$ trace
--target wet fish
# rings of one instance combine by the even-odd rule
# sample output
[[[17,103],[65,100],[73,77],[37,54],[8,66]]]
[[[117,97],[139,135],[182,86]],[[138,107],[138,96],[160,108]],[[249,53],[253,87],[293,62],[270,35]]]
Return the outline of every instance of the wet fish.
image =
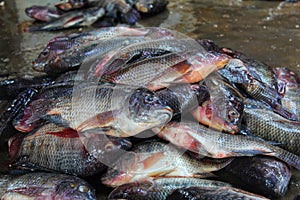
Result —
[[[142,199],[157,200],[163,200],[176,189],[184,187],[190,187],[194,186],[199,187],[204,186],[208,187],[215,188],[222,186],[230,186],[230,184],[217,181],[201,179],[193,178],[160,178],[152,181],[148,181],[131,183],[122,185],[114,189],[109,195],[108,199],[119,199],[138,200]]]
[[[0,81],[0,100],[12,100],[16,98],[20,93],[29,88],[33,88],[37,90],[41,89],[43,87],[54,84],[54,78],[53,78],[49,76],[37,76],[33,78],[21,77],[10,78],[3,80]]]
[[[32,171],[37,170],[41,170],[53,172],[59,172],[82,176],[89,176],[106,169],[106,164],[110,163],[117,157],[116,155],[122,153],[121,149],[127,150],[131,147],[131,143],[127,140],[123,139],[108,137],[99,130],[96,129],[83,132],[78,132],[72,129],[60,127],[54,124],[46,124],[33,133],[26,136],[17,136],[10,139],[9,146],[10,156],[12,160],[11,165],[11,169],[16,170],[27,170]]]
[[[40,21],[47,22],[57,19],[64,13],[60,12],[54,8],[51,8],[47,6],[39,6],[35,5],[30,7],[29,7],[25,9],[25,12],[29,17]]]
[[[286,119],[279,115],[275,113],[269,108],[261,102],[257,101],[251,101],[249,100],[245,102],[243,121],[244,130],[262,138],[267,141],[271,141],[279,144],[279,146],[297,155],[300,155],[300,122],[293,121]]]
[[[33,63],[33,69],[37,71],[41,71],[52,74],[55,73],[55,74],[74,69],[77,69],[87,57],[95,55],[99,57],[111,50],[136,42],[142,42],[140,41],[155,39],[161,37],[162,35],[166,36],[171,33],[167,31],[155,28],[141,29],[137,29],[122,27],[112,27],[108,28],[103,28],[79,34],[73,34],[66,36],[57,37],[50,40],[48,44]]]
[[[174,191],[169,195],[168,194],[167,200],[179,199],[184,200],[221,200],[225,199],[230,200],[238,199],[243,200],[268,200],[265,197],[252,193],[239,189],[230,187],[220,187],[216,188],[204,187],[188,187],[186,188],[181,188]]]
[[[285,162],[299,170],[300,168],[300,157],[285,150],[275,146],[273,146],[268,143],[254,138],[241,135],[232,135],[226,134],[209,129],[197,123],[191,122],[171,122],[165,126],[161,128],[156,128],[152,129],[158,136],[166,140],[171,142],[176,145],[201,155],[216,158],[234,157],[245,156],[263,155],[272,156],[277,158]]]
[[[96,198],[95,190],[85,181],[77,177],[68,175],[53,173],[31,173],[20,176],[0,175],[0,196],[2,200],[9,199],[59,199],[72,200],[76,199],[79,200],[84,199],[91,200],[95,200]]]
[[[106,9],[106,16],[112,17],[116,19],[119,19],[119,21],[127,23],[130,25],[134,25],[140,17],[140,13],[124,0],[105,0],[101,2],[100,1],[100,6]]]
[[[28,28],[28,32],[35,31],[47,31],[63,29],[67,28],[76,27],[89,26],[99,19],[104,16],[105,12],[106,11],[102,8],[95,7],[93,8],[89,8],[85,10],[79,11],[71,11],[62,15],[60,18],[47,22],[47,23],[40,26],[35,27],[33,26]]]
[[[150,180],[161,177],[166,177],[201,178],[212,176],[210,172],[218,170],[229,164],[232,160],[227,160],[227,162],[218,163],[208,162],[201,160],[200,161],[192,158],[183,151],[177,148],[173,145],[153,140],[155,141],[147,141],[137,145],[129,152],[119,158],[105,174],[101,178],[103,184],[112,187],[120,186],[120,185],[132,182]]]
[[[296,115],[292,113],[284,107],[279,103],[281,98],[276,89],[272,87],[261,81],[257,78],[253,74],[241,60],[237,59],[231,59],[226,66],[222,69],[217,71],[230,82],[236,85],[252,98],[265,102],[272,107],[275,112],[288,119],[293,120],[297,120]]]
[[[278,91],[283,97],[281,100],[282,105],[288,109],[293,113],[297,115],[298,118],[300,118],[300,100],[298,97],[298,95],[300,91],[300,79],[298,75],[294,72],[291,70],[287,68],[276,68],[275,71],[277,77],[278,85]]]
[[[121,137],[128,136],[137,134],[142,131],[168,122],[172,117],[173,111],[158,98],[156,94],[144,88],[137,88],[132,86],[92,83],[82,83],[74,86],[70,85],[62,86],[58,86],[46,89],[42,92],[47,93],[49,91],[50,95],[42,94],[28,105],[20,116],[14,121],[14,125],[17,130],[24,132],[30,131],[41,124],[42,119],[49,121],[78,130],[83,131],[92,128],[102,128],[106,134]],[[65,93],[61,92],[65,89]]]
[[[217,74],[210,74],[204,81],[202,84],[205,84],[207,91],[209,94],[209,99],[199,105],[192,113],[195,118],[201,123],[219,131],[224,131],[233,134],[238,133],[240,130],[243,112],[243,97],[237,90],[227,83]]]
[[[290,169],[284,162],[274,159],[270,157],[260,156],[256,156],[252,157],[245,157],[237,158],[233,161],[226,167],[220,171],[216,172],[217,176],[221,177],[220,181],[225,179],[230,183],[236,185],[245,190],[265,196],[271,198],[277,198],[284,195],[287,191],[290,180],[292,174]]]
[[[37,90],[29,88],[19,94],[1,113],[0,116],[0,138],[8,138],[12,136],[15,132],[14,127],[13,129],[12,123],[16,116],[23,111],[23,110],[34,96],[37,92]]]

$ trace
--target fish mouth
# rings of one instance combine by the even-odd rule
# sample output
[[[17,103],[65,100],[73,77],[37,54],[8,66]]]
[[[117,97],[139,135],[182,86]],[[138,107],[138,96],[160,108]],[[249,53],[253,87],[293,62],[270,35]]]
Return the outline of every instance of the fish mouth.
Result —
[[[35,61],[33,61],[32,64],[33,64],[32,69],[39,72],[44,72],[44,69],[46,65],[46,63],[39,63]]]

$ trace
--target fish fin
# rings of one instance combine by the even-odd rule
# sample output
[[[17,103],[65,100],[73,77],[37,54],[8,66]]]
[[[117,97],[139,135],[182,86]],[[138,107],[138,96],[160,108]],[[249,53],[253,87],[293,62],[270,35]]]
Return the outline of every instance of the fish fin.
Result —
[[[32,163],[27,160],[28,158],[28,156],[24,155],[22,156],[21,156],[16,159],[9,164],[10,172],[14,174],[24,174],[29,172],[38,171],[54,172],[56,171],[34,164],[36,163]]]
[[[112,111],[108,111],[106,112],[100,113],[88,119],[83,122],[76,128],[78,131],[82,131],[87,130],[93,128],[103,128],[104,132],[106,130],[104,129],[110,130],[110,128],[109,128],[112,124],[114,120],[114,112]]]
[[[291,120],[296,121],[298,120],[297,115],[293,113],[287,109],[283,107],[283,106],[278,103],[277,103],[273,106],[272,107],[274,112],[278,114],[287,119]]]
[[[63,25],[64,28],[72,27],[73,26],[78,25],[84,21],[84,15],[77,15],[79,16],[75,16],[67,20]]]
[[[50,115],[46,114],[46,115],[41,116],[41,119],[46,120],[46,121],[57,125],[61,127],[69,128],[70,126],[70,125],[69,121],[65,119],[59,114]]]
[[[300,126],[300,121],[289,121],[282,119],[284,120],[272,120],[275,122],[289,124],[293,125]]]
[[[159,162],[164,155],[164,152],[156,152],[158,153],[154,153],[151,157],[149,157],[144,160],[143,161],[144,168],[146,169],[152,166],[156,163]]]
[[[233,156],[249,156],[260,155],[264,155],[273,154],[274,152],[274,151],[266,149],[250,149],[252,150],[247,149],[243,150],[242,149],[238,150],[234,150],[230,153],[229,154]]]

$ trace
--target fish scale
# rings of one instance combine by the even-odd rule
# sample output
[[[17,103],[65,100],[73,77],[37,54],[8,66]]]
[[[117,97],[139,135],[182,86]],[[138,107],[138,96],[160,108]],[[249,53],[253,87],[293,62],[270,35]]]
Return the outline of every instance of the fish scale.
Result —
[[[283,148],[300,156],[300,123],[291,121],[284,118],[271,111],[266,109],[262,109],[245,107],[244,110],[244,115],[243,120],[245,129],[251,133],[260,137],[268,141],[272,141],[278,144]]]

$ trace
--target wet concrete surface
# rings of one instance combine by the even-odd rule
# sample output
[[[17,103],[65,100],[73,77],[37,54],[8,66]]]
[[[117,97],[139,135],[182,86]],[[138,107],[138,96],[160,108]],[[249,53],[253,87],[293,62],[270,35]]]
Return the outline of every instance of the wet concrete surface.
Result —
[[[158,26],[173,29],[186,34],[191,37],[195,38],[210,39],[214,41],[220,46],[228,47],[242,52],[256,59],[275,67],[280,67],[285,66],[294,69],[300,74],[300,2],[296,3],[288,3],[280,1],[244,0],[169,0],[168,10],[150,18],[146,18],[139,21],[137,26]],[[0,76],[8,75],[17,76],[31,76],[40,75],[40,73],[33,71],[31,67],[32,60],[34,60],[50,39],[57,36],[75,32],[89,30],[89,28],[80,29],[73,29],[65,31],[47,32],[35,32],[33,33],[23,32],[23,28],[34,21],[25,15],[24,8],[34,5],[44,5],[55,2],[54,0],[41,1],[35,0],[17,0],[13,1],[7,0],[4,6],[0,8]],[[295,183],[292,188],[283,199],[292,199],[295,193],[300,191],[299,180],[299,172],[293,172],[296,179]],[[103,191],[104,195],[99,195],[99,199],[103,199],[107,192]],[[2,152],[3,145],[1,145],[0,150]],[[5,160],[2,155],[1,162]]]

